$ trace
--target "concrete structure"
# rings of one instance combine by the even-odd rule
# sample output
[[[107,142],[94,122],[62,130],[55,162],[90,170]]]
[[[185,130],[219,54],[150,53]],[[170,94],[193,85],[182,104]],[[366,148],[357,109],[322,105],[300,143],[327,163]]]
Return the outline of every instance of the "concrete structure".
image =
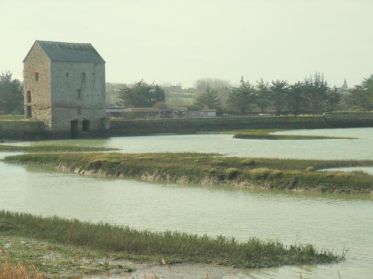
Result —
[[[91,131],[98,131],[103,128],[105,116],[105,62],[91,44],[54,42],[42,41],[35,41],[31,49],[24,60],[24,99],[25,113],[26,117],[43,122],[46,129],[54,134],[77,136],[79,134]]]

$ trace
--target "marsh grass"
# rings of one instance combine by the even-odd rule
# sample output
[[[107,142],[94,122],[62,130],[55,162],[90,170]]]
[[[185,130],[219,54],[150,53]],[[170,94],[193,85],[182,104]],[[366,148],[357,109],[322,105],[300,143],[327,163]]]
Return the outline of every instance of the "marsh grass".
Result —
[[[90,175],[100,175],[132,178],[149,181],[170,182],[169,183],[227,185],[245,187],[258,187],[268,189],[306,190],[341,193],[371,193],[373,189],[373,177],[361,172],[322,172],[317,170],[331,168],[365,166],[373,166],[373,161],[368,160],[362,161],[307,160],[227,157],[214,154],[178,153],[125,154],[121,153],[50,153],[48,154],[29,154],[5,157],[5,161],[10,163],[33,164],[48,166],[75,173]]]
[[[276,140],[313,140],[334,139],[352,139],[354,138],[348,137],[339,137],[319,136],[297,135],[286,135],[274,134],[274,132],[277,132],[282,130],[276,129],[262,129],[260,130],[249,130],[239,131],[235,132],[233,137],[235,138],[242,139],[255,139]]]
[[[69,244],[105,252],[115,252],[134,257],[140,260],[156,259],[160,262],[174,263],[176,262],[209,263],[247,268],[305,264],[323,264],[335,262],[342,260],[344,256],[338,256],[326,251],[318,251],[310,245],[296,245],[286,246],[278,242],[262,241],[253,238],[243,243],[221,236],[213,238],[176,232],[166,232],[160,233],[136,230],[126,227],[115,226],[107,224],[95,224],[63,219],[55,217],[51,218],[43,218],[30,215],[0,211],[0,234],[33,238],[48,241],[65,245]]]
[[[4,261],[6,262],[0,263],[0,278],[3,279],[44,279],[46,278],[44,274],[37,272],[36,270],[32,265],[31,267],[20,263],[16,264],[10,261]]]
[[[0,121],[9,121],[22,120],[26,120],[24,116],[25,115],[0,115]]]

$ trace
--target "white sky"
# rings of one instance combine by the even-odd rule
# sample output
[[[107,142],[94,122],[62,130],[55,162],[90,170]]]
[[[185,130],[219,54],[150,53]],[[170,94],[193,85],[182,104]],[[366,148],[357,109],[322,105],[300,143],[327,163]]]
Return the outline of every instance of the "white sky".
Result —
[[[0,71],[11,70],[18,79],[22,77],[22,61],[35,39],[74,42],[91,42],[106,61],[107,81],[114,82],[134,82],[142,78],[146,81],[181,83],[186,86],[192,85],[196,79],[207,77],[227,79],[235,83],[240,80],[242,74],[246,80],[254,81],[262,77],[266,80],[277,79],[285,79],[293,82],[315,72],[322,72],[331,84],[341,85],[345,77],[351,87],[373,73],[373,0],[0,0]]]

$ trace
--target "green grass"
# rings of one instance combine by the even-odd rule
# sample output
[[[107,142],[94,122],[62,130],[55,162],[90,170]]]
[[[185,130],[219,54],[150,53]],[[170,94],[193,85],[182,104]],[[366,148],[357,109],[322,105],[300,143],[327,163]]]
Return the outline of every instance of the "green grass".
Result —
[[[245,139],[256,139],[277,140],[310,140],[331,139],[352,139],[354,138],[346,137],[339,137],[319,136],[297,135],[288,135],[272,134],[275,132],[282,131],[278,129],[262,129],[260,130],[247,130],[234,132],[234,138]]]
[[[75,246],[105,252],[121,253],[122,256],[143,261],[155,260],[159,261],[163,258],[168,262],[212,263],[231,266],[251,268],[287,265],[320,264],[336,262],[342,260],[344,256],[338,256],[326,251],[318,251],[310,245],[299,245],[285,246],[279,242],[262,241],[253,238],[243,243],[221,236],[213,238],[176,232],[170,232],[158,233],[146,231],[140,231],[125,227],[115,226],[107,224],[95,224],[57,218],[43,218],[25,214],[20,214],[0,211],[0,235],[24,237],[48,241],[52,243]]]
[[[71,245],[64,245],[53,242],[31,238],[10,235],[7,231],[0,231],[0,250],[3,250],[0,254],[0,263],[7,260],[15,264],[20,264],[28,266],[33,266],[40,272],[46,275],[47,278],[72,278],[81,275],[86,275],[107,273],[114,274],[123,273],[125,274],[134,270],[133,266],[129,264],[117,253],[104,252],[83,247]]]
[[[0,121],[8,121],[21,120],[25,120],[25,119],[24,115],[0,115]]]
[[[373,161],[368,160],[364,161],[305,160],[252,158],[225,157],[214,154],[178,153],[124,154],[120,153],[52,153],[48,154],[29,154],[6,157],[4,160],[9,163],[32,164],[50,166],[67,171],[90,175],[100,175],[132,178],[149,181],[191,184],[227,185],[251,188],[290,190],[305,190],[335,193],[345,193],[368,194],[373,192],[373,176],[360,172],[323,172],[318,170],[329,168],[365,166],[373,166]]]
[[[111,151],[118,150],[114,148],[96,147],[92,146],[72,145],[67,145],[69,144],[64,145],[54,144],[56,145],[48,144],[44,145],[40,144],[35,144],[27,146],[12,145],[0,144],[0,152],[28,152],[32,153],[41,152],[90,152],[107,151]]]

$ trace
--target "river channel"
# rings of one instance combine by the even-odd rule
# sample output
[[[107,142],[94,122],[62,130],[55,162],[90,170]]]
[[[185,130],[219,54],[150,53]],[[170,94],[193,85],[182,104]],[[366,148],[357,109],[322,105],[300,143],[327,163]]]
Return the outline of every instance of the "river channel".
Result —
[[[228,236],[243,241],[255,236],[261,239],[279,240],[287,244],[308,243],[320,248],[330,249],[336,253],[347,251],[346,261],[331,265],[285,267],[244,271],[247,278],[334,278],[373,278],[373,199],[355,196],[302,194],[250,191],[211,186],[207,187],[156,184],[125,180],[84,177],[72,174],[60,173],[37,167],[10,165],[0,162],[0,209],[37,214],[47,216],[56,215],[64,217],[95,222],[106,222],[155,231],[176,230],[191,233]],[[210,152],[233,156],[328,159],[373,159],[373,128],[363,129],[303,130],[288,133],[317,135],[357,137],[356,139],[322,140],[238,140],[227,134],[147,136],[143,137],[124,137],[86,142],[120,148],[125,152]],[[2,157],[8,154],[0,153]]]

